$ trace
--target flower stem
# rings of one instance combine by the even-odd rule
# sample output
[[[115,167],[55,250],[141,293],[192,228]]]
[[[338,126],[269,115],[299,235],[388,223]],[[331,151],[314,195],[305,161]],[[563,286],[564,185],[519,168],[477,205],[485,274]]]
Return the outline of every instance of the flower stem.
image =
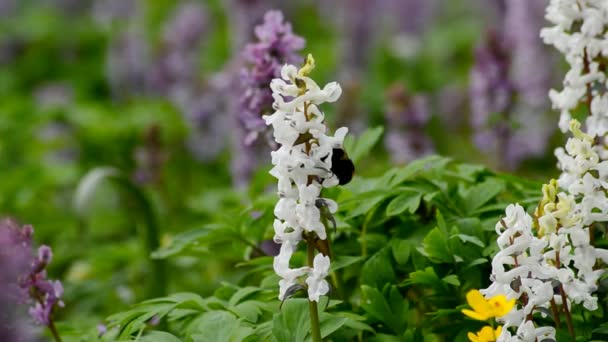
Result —
[[[318,313],[317,302],[315,301],[309,301],[310,320],[311,326],[311,331],[313,342],[320,342],[323,340],[321,339],[320,326]],[[307,243],[307,255],[308,265],[313,268],[314,253],[315,249],[313,243]]]
[[[551,305],[551,309],[553,314],[556,325],[557,328],[561,328],[561,326],[558,309],[554,299],[552,298],[550,301]]]
[[[563,309],[566,317],[566,321],[569,333],[573,341],[576,339],[576,335],[575,335],[570,311],[568,307],[567,297],[562,284],[561,286],[560,284],[560,293],[561,293]]]
[[[52,334],[56,342],[60,342],[62,341],[60,336],[57,330],[53,320],[51,319],[49,323],[48,327]]]

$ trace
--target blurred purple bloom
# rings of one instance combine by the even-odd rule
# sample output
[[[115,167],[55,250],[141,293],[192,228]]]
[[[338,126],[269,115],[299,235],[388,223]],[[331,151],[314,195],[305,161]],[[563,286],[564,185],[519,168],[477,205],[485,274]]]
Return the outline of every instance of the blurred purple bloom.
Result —
[[[241,109],[239,117],[245,129],[257,131],[264,130],[266,126],[261,115],[271,111],[273,102],[272,93],[269,86],[272,79],[280,76],[280,68],[286,63],[299,64],[304,60],[297,52],[305,47],[304,39],[293,34],[291,24],[284,21],[283,14],[279,11],[269,11],[265,14],[263,23],[255,28],[255,35],[259,41],[247,45],[243,53],[243,57],[247,63],[251,63],[251,68],[242,71],[242,86],[244,90],[241,100]]]
[[[2,17],[10,15],[16,11],[17,7],[17,0],[0,0],[0,17]]]
[[[253,37],[253,29],[255,25],[263,16],[268,5],[268,0],[227,0],[221,2],[225,5],[225,9],[229,20],[229,25],[231,32],[230,36],[232,45],[232,51],[235,56],[241,53],[244,47]]]
[[[59,107],[66,106],[73,100],[74,95],[73,88],[67,84],[61,83],[47,83],[37,88],[34,92],[34,96],[39,107],[43,109],[47,109]]]
[[[13,221],[9,219],[5,219],[0,222],[0,308],[16,308],[19,303],[25,302],[27,298],[27,294],[22,291],[19,286],[19,280],[29,269],[34,259],[32,254],[31,247],[33,231],[31,226],[20,227]],[[33,337],[28,333],[29,329],[25,326],[18,310],[13,309],[11,310],[0,310],[0,341],[34,341]]]
[[[371,53],[374,51],[373,47],[376,36],[373,32],[377,32],[374,22],[375,16],[371,16],[370,13],[377,13],[379,9],[379,2],[364,0],[352,0],[348,1],[338,2],[338,10],[340,26],[343,36],[341,40],[342,45],[341,50],[341,55],[344,77],[352,79],[357,79],[359,75],[365,72],[368,66]]]
[[[547,50],[538,33],[544,25],[544,16],[546,4],[545,0],[509,0],[506,10],[504,26],[505,26],[505,38],[509,41],[512,48],[512,69],[511,76],[517,90],[526,102],[532,105],[548,106],[548,92],[551,87],[551,76],[552,70],[551,59]]]
[[[509,77],[511,61],[508,47],[506,45],[506,40],[498,33],[494,31],[490,31],[481,45],[476,48],[475,53],[475,63],[471,71],[471,86],[470,90],[471,100],[472,122],[474,129],[479,130],[484,130],[488,124],[491,114],[507,112],[512,104],[514,95],[514,86]],[[478,147],[482,148],[485,146],[481,145]],[[486,144],[485,148],[490,148]]]
[[[51,248],[45,245],[40,246],[36,257],[33,256],[31,251],[33,228],[27,225],[20,228],[14,221],[5,220],[0,223],[0,281],[0,302],[6,307],[22,302],[30,303],[32,305],[29,311],[30,315],[40,324],[48,326],[52,323],[52,314],[56,307],[63,307],[63,303],[60,298],[63,294],[63,288],[61,282],[46,279],[46,268],[53,258]],[[2,322],[1,327],[8,326],[6,322]],[[5,316],[0,316],[3,320]]]
[[[168,93],[172,101],[176,102],[176,97],[192,96],[199,79],[197,71],[198,48],[207,30],[208,23],[205,8],[198,4],[190,2],[181,4],[177,7],[164,28],[163,43],[163,51],[153,65],[149,78],[152,87],[160,93]]]
[[[419,36],[423,33],[424,29],[432,24],[432,19],[439,1],[435,0],[384,0],[385,9],[395,22],[394,24],[397,32],[406,34]]]
[[[271,112],[273,100],[270,85],[272,79],[280,76],[280,69],[285,63],[298,64],[302,63],[303,59],[298,53],[305,45],[304,39],[294,34],[290,23],[284,21],[283,14],[279,11],[268,11],[264,17],[264,22],[260,25],[255,27],[254,31],[258,41],[245,46],[242,56],[245,61],[250,67],[241,71],[241,76],[237,87],[241,93],[237,116],[238,130],[231,166],[234,182],[239,186],[244,186],[248,183],[254,168],[259,161],[264,160],[269,146],[274,147],[270,140],[266,139],[268,132],[267,127],[262,119],[263,115]]]
[[[127,30],[119,36],[117,40],[110,43],[107,59],[107,75],[110,86],[115,97],[120,98],[124,98],[130,95],[143,93],[146,89],[146,83],[150,61],[148,47],[142,33],[135,30]]]
[[[179,49],[183,50],[196,48],[207,29],[208,20],[206,10],[200,4],[193,2],[188,2],[180,4],[173,15],[173,17],[164,29],[164,39],[166,44],[171,48]]]
[[[430,118],[427,101],[425,97],[421,95],[409,95],[402,85],[398,84],[390,87],[387,93],[387,97],[388,103],[385,115],[387,131],[385,135],[385,145],[390,154],[391,158],[394,163],[400,164],[430,154],[434,152],[434,147],[430,138],[424,133],[424,129]]]
[[[107,333],[108,328],[107,327],[106,325],[99,323],[96,327],[98,333],[98,337],[100,337]]]
[[[125,20],[134,15],[137,9],[137,0],[96,0],[92,7],[92,16],[100,24],[108,25],[117,20]]]
[[[28,302],[33,302],[33,306],[30,308],[29,313],[36,322],[42,325],[50,326],[52,321],[52,314],[57,307],[63,307],[64,303],[60,300],[63,293],[63,287],[60,281],[54,281],[46,279],[46,268],[52,258],[52,252],[49,246],[43,245],[38,248],[38,256],[32,264],[31,270],[19,279],[19,285],[22,290],[29,295]]]
[[[506,2],[497,2],[499,12],[504,12],[504,22],[500,30],[490,32],[475,52],[475,63],[471,71],[471,124],[475,131],[473,140],[480,150],[495,153],[504,169],[514,169],[522,161],[532,156],[543,155],[548,139],[553,130],[545,114],[548,105],[546,99],[550,84],[551,64],[546,51],[537,33],[543,25],[544,0],[515,0]]]

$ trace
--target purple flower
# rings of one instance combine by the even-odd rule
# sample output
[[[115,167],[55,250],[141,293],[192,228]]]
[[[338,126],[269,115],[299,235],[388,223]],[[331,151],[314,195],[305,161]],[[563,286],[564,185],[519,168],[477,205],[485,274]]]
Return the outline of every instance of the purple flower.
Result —
[[[475,52],[475,62],[470,74],[471,124],[474,130],[473,140],[479,149],[497,156],[497,160],[503,169],[514,169],[522,161],[530,157],[543,155],[547,145],[547,141],[553,130],[545,114],[548,107],[546,99],[550,84],[551,64],[546,51],[537,33],[542,26],[544,4],[542,0],[514,0],[500,3],[499,11],[504,13],[504,21],[498,30],[490,31]]]
[[[299,64],[303,59],[297,52],[304,48],[305,43],[304,39],[293,34],[291,24],[284,22],[283,14],[279,11],[270,11],[265,14],[263,23],[255,28],[255,34],[259,41],[246,46],[242,56],[246,62],[251,64],[251,68],[243,70],[241,79],[243,91],[243,96],[241,100],[241,109],[239,117],[244,128],[249,131],[254,130],[259,131],[267,128],[261,116],[272,110],[273,97],[269,86],[272,79],[280,76],[280,68],[284,63]]]
[[[125,20],[134,15],[137,10],[137,0],[96,0],[92,7],[92,15],[95,21],[103,25],[108,25],[117,20]]]
[[[4,307],[13,306],[18,303],[28,303],[32,305],[29,311],[30,315],[40,324],[48,326],[52,323],[52,315],[55,309],[64,305],[60,298],[63,294],[62,282],[47,280],[46,268],[52,259],[52,252],[49,246],[41,245],[35,258],[31,249],[32,244],[33,228],[28,225],[20,227],[12,220],[5,220],[0,223],[0,304]],[[9,326],[9,322],[1,322],[0,327]],[[0,318],[4,321],[5,317],[0,314]]]
[[[25,301],[28,295],[22,292],[18,285],[18,279],[28,270],[34,259],[31,250],[31,242],[33,230],[30,226],[19,227],[13,220],[5,219],[0,222],[0,308],[15,308],[20,303]],[[23,320],[18,310],[0,310],[0,341],[32,341],[33,337],[28,332],[30,329],[23,324]]]
[[[385,145],[394,163],[400,164],[430,154],[434,152],[434,147],[430,138],[424,133],[424,129],[430,118],[428,110],[428,106],[426,98],[421,95],[409,95],[404,87],[400,84],[396,84],[389,88],[387,95],[387,99],[388,103],[385,115],[387,130],[385,137]]]
[[[233,54],[236,55],[240,54],[246,44],[249,42],[253,35],[253,29],[256,24],[263,16],[268,6],[267,0],[226,0],[221,2],[225,7],[225,12],[227,13],[231,30],[230,36]]]
[[[107,333],[108,329],[106,325],[101,323],[96,326],[96,328],[98,333],[98,337],[100,337]]]
[[[514,92],[514,86],[509,78],[509,74],[511,59],[506,41],[500,33],[493,31],[489,31],[484,41],[475,49],[475,63],[471,71],[471,89],[470,87],[472,122],[473,128],[477,130],[481,130],[485,129],[493,113],[503,113],[508,111],[513,102]]]
[[[193,2],[187,2],[179,5],[171,19],[164,29],[164,39],[166,44],[172,48],[183,50],[192,49],[196,48],[203,36],[207,28],[207,22],[206,11],[200,4]]]
[[[46,266],[47,265],[51,262],[52,258],[52,252],[51,248],[45,245],[43,245],[39,247],[38,252],[38,259],[40,263]]]
[[[106,64],[108,81],[115,97],[120,98],[128,97],[130,95],[143,93],[147,88],[148,69],[150,64],[150,58],[148,48],[142,33],[135,30],[130,30],[121,34],[116,41],[110,43]]]
[[[234,143],[235,149],[233,153],[231,169],[234,181],[239,187],[244,186],[248,183],[257,162],[265,160],[269,146],[274,149],[274,144],[267,138],[268,129],[261,116],[272,111],[273,100],[270,85],[272,79],[280,76],[280,69],[285,63],[300,64],[304,59],[297,53],[306,46],[304,39],[294,34],[290,23],[284,21],[283,13],[273,10],[266,13],[262,24],[255,27],[254,31],[258,41],[245,46],[242,56],[244,60],[250,67],[241,71],[238,87],[241,95],[237,114],[238,132],[237,137]]]

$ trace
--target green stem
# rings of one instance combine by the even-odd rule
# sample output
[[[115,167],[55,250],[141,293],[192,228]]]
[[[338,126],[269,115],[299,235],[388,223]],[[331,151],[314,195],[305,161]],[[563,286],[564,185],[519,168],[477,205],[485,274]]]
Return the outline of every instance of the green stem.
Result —
[[[320,326],[318,312],[317,301],[309,301],[310,320],[311,326],[311,331],[313,342],[321,342],[322,340],[320,330]],[[313,268],[314,253],[315,249],[313,243],[307,243],[307,253],[308,265]]]
[[[123,183],[125,187],[132,194],[142,211],[142,217],[146,230],[144,236],[144,242],[146,254],[146,259],[150,259],[151,254],[159,248],[160,244],[160,230],[158,226],[157,216],[152,203],[142,189],[128,180],[124,179]],[[147,297],[150,298],[160,297],[166,295],[167,282],[165,261],[161,259],[153,259],[150,261],[152,270],[152,280],[148,282]]]
[[[369,222],[370,218],[370,214],[368,214],[364,220],[360,236],[361,244],[361,253],[364,258],[367,257],[367,244],[366,235]]]
[[[51,319],[49,324],[48,327],[52,334],[54,339],[56,342],[60,342],[62,341],[60,336],[58,332],[54,323],[53,319]]]

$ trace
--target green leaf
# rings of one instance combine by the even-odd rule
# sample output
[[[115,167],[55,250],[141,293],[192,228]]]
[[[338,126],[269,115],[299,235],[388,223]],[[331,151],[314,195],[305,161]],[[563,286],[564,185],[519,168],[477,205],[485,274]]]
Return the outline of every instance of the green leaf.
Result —
[[[433,286],[437,286],[440,280],[432,267],[428,267],[423,270],[414,271],[409,274],[409,278],[403,283],[407,284],[428,285]]]
[[[333,272],[360,262],[366,259],[362,256],[338,256],[336,261],[332,261],[331,266],[331,271]]]
[[[420,173],[424,171],[430,171],[439,168],[443,168],[449,163],[451,159],[449,158],[434,155],[425,158],[416,160],[410,163],[406,166],[392,173],[391,178],[388,183],[388,188],[393,188],[398,185],[405,181],[413,178]]]
[[[423,251],[432,261],[440,263],[449,263],[454,261],[453,257],[447,243],[447,235],[442,231],[438,228],[434,228],[427,234],[423,241]]]
[[[190,246],[198,244],[203,239],[209,236],[211,229],[210,225],[209,227],[197,228],[177,235],[171,238],[170,242],[167,246],[162,246],[151,254],[152,258],[159,259],[163,259],[179,254]]]
[[[419,206],[422,198],[422,194],[418,193],[405,193],[396,197],[392,200],[389,203],[386,210],[386,216],[394,216],[402,214],[406,210],[411,214],[415,213]]]
[[[231,308],[230,311],[236,314],[240,318],[242,318],[247,321],[253,323],[257,323],[259,317],[262,313],[262,309],[266,304],[262,302],[258,301],[246,301],[238,304]]]
[[[470,242],[482,248],[486,247],[485,246],[485,244],[478,238],[477,237],[464,234],[457,234],[455,235],[454,235],[450,238],[458,238],[464,243]]]
[[[232,296],[229,301],[229,305],[232,306],[237,304],[248,298],[249,298],[254,294],[258,293],[262,290],[260,288],[251,286],[250,286],[239,289]]]
[[[370,153],[373,147],[377,144],[381,137],[383,133],[384,129],[381,125],[367,130],[356,139],[350,138],[352,136],[348,136],[344,143],[346,151],[351,159],[355,164],[359,161],[365,156]]]
[[[346,210],[347,212],[344,218],[348,219],[369,213],[372,209],[378,205],[385,199],[392,194],[384,191],[372,191],[374,192],[364,193],[360,194],[344,203],[341,206],[341,210]]]
[[[405,330],[406,326],[404,319],[404,310],[405,306],[403,297],[400,296],[395,286],[391,286],[391,303],[375,288],[364,285],[361,286],[362,294],[365,299],[361,306],[365,311],[369,313],[371,317],[386,324],[394,332],[398,334]]]
[[[440,210],[437,210],[436,212],[436,216],[437,226],[441,231],[442,233],[447,234],[448,230],[447,225],[442,214]]]
[[[187,333],[193,337],[193,340],[203,342],[230,342],[234,341],[233,336],[238,330],[240,324],[238,319],[230,313],[225,311],[210,311],[203,314],[198,318],[192,321],[187,328]]]
[[[488,260],[484,258],[478,258],[469,263],[465,268],[466,269],[476,266],[484,264],[488,262]]]
[[[364,322],[367,318],[363,316],[355,314],[350,312],[343,311],[341,312],[336,312],[335,315],[345,318],[345,327],[359,331],[365,331],[374,332],[373,328]]]
[[[320,329],[322,338],[326,338],[339,329],[345,324],[346,318],[326,313],[320,313]],[[312,341],[312,336],[308,337],[307,341]]]
[[[401,239],[393,239],[391,242],[391,246],[394,257],[398,264],[403,265],[407,263],[410,257],[412,245],[413,244],[409,241]]]
[[[373,286],[381,289],[386,283],[394,283],[396,280],[396,276],[393,266],[392,268],[391,251],[390,247],[384,247],[368,259],[363,266],[361,272],[361,284]]]
[[[278,342],[303,342],[305,339],[310,329],[310,324],[308,308],[308,299],[290,299],[284,302],[280,313],[278,313],[273,316],[273,323],[272,332],[277,341]]]
[[[470,188],[466,197],[465,198],[465,209],[467,213],[471,213],[485,204],[495,197],[500,193],[504,191],[505,187],[505,182],[495,179],[489,179],[484,182],[476,185]]]
[[[149,332],[145,334],[145,335],[138,339],[138,341],[145,342],[179,342],[183,341],[181,340],[175,336],[169,333],[161,331],[149,331]]]
[[[456,286],[460,286],[461,284],[459,280],[457,275],[449,275],[445,277],[441,280],[445,283]]]

